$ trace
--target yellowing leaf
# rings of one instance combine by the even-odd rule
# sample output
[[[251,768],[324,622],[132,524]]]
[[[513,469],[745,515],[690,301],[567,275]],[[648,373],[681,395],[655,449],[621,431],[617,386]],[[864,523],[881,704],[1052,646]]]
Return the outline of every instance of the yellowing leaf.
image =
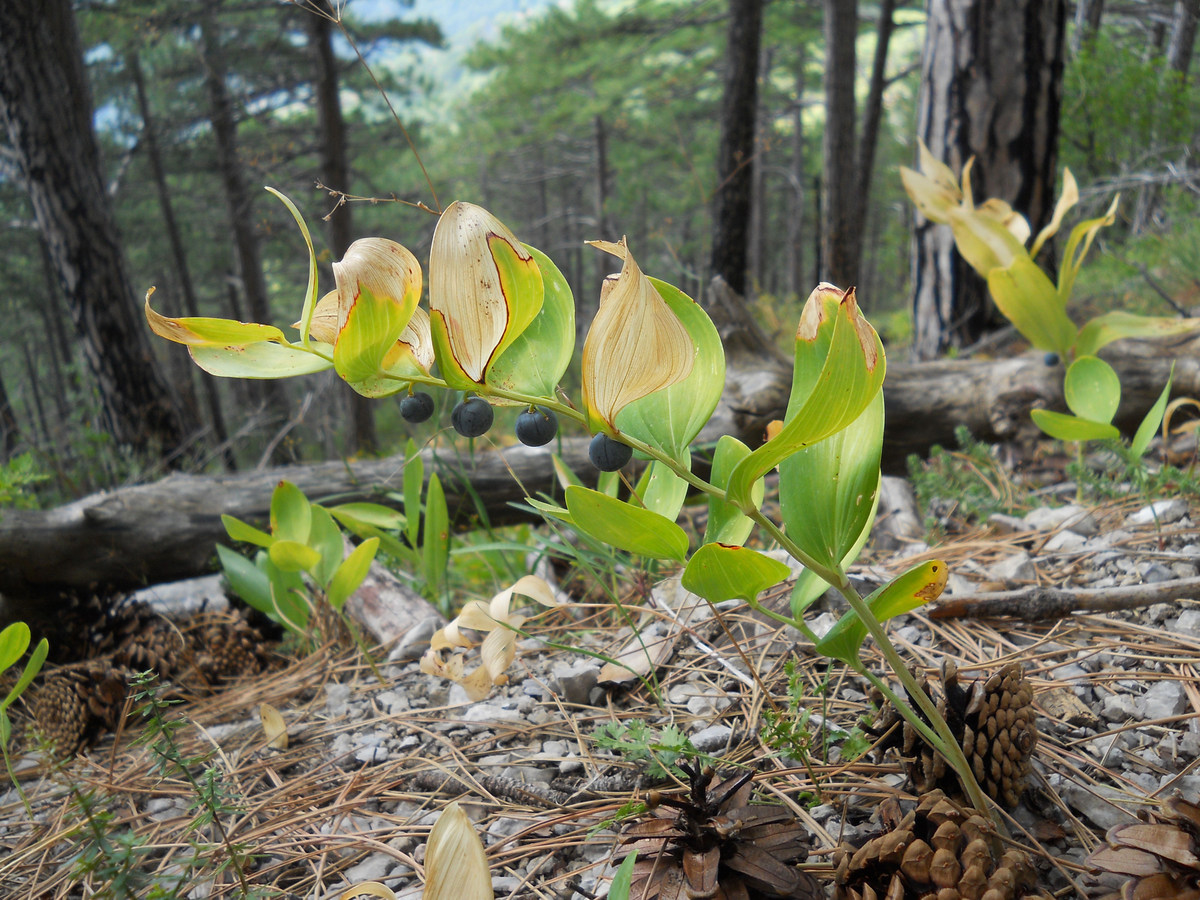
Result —
[[[273,749],[282,750],[287,749],[289,738],[286,725],[282,716],[276,708],[265,702],[260,705],[260,716],[267,746]]]
[[[483,383],[488,366],[522,334],[542,308],[544,293],[541,271],[530,253],[503,223],[484,208],[456,200],[442,214],[435,229],[430,255],[430,288],[431,330],[444,377],[452,386],[463,388]]]
[[[616,415],[628,404],[682,380],[690,374],[696,349],[685,327],[637,265],[623,238],[620,243],[590,242],[594,246],[623,260],[622,270],[618,276],[606,280],[602,288],[600,306],[585,340],[582,361],[582,394],[589,427],[596,431],[616,431]]]
[[[1079,194],[1076,180],[1068,168],[1064,168],[1063,179],[1063,188],[1053,213],[1052,220],[1040,231],[1029,252],[1031,258],[1035,258],[1045,241],[1055,235],[1061,226],[1062,220],[1067,212],[1079,201]]]
[[[333,264],[337,290],[337,331],[334,354],[335,369],[347,382],[358,382],[379,374],[384,361],[412,317],[422,292],[422,274],[415,256],[399,243],[381,238],[366,238],[353,242],[341,261]]]
[[[446,807],[431,831],[425,853],[426,881],[423,900],[494,900],[490,871],[482,842],[469,818],[455,801]]]
[[[176,343],[194,346],[242,346],[253,343],[274,341],[286,344],[286,340],[281,330],[273,326],[254,323],[245,323],[227,319],[200,317],[170,318],[162,315],[151,308],[149,300],[156,289],[150,287],[145,296],[144,311],[151,330],[159,336]]]

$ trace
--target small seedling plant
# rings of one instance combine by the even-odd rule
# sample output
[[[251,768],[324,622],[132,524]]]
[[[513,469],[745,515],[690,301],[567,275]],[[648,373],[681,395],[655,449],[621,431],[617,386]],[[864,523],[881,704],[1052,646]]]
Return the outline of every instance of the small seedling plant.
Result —
[[[49,644],[46,638],[42,638],[34,648],[16,680],[0,702],[0,752],[3,756],[6,770],[12,783],[21,789],[14,774],[8,751],[8,743],[13,729],[7,710],[18,700],[40,671],[48,655]],[[26,622],[12,622],[0,632],[0,673],[5,673],[17,664],[27,651],[32,639],[31,631]]]
[[[560,391],[560,381],[575,351],[575,310],[573,294],[555,263],[483,208],[459,200],[440,213],[430,252],[428,306],[422,306],[423,272],[415,256],[401,244],[380,237],[358,240],[333,267],[335,289],[320,296],[316,258],[305,220],[290,200],[273,191],[293,214],[309,252],[309,276],[294,342],[275,325],[210,318],[170,318],[145,305],[149,326],[161,337],[187,345],[193,360],[207,372],[224,377],[278,378],[332,369],[359,393],[370,398],[448,390],[464,392],[450,422],[464,437],[480,437],[491,426],[493,406],[515,406],[543,417],[543,425],[522,427],[519,437],[540,443],[555,424],[570,420],[591,434],[590,459],[601,471],[621,470],[635,455],[648,463],[626,500],[574,483],[564,489],[564,504],[529,497],[529,505],[600,543],[650,559],[683,565],[682,585],[713,603],[737,598],[809,636],[820,654],[844,661],[874,684],[953,767],[977,810],[989,807],[953,734],[889,640],[881,622],[936,598],[947,581],[945,563],[924,562],[864,599],[846,574],[868,537],[877,507],[884,418],[882,387],[887,362],[879,336],[860,311],[855,291],[821,283],[805,303],[794,338],[794,372],[787,412],[767,442],[755,450],[728,434],[717,441],[708,479],[692,471],[691,445],[717,406],[725,382],[725,358],[719,334],[704,309],[676,287],[644,274],[627,242],[591,242],[620,269],[601,286],[599,307],[582,347],[582,388],[574,401]],[[761,609],[758,596],[790,575],[788,565],[746,545],[755,530],[803,564],[788,616]],[[852,609],[827,635],[818,638],[804,621],[805,609],[831,585]],[[707,531],[694,551],[676,519],[692,491],[708,497]],[[915,708],[862,662],[859,649],[870,633]],[[780,522],[763,513],[764,477],[779,469]]]

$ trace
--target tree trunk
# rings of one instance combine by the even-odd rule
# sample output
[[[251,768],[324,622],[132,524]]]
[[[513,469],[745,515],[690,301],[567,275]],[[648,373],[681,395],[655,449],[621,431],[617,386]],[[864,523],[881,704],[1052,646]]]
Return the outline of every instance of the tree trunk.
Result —
[[[1099,29],[1102,18],[1104,6],[1104,0],[1077,0],[1073,33],[1071,39],[1071,53],[1076,55],[1093,40]]]
[[[337,63],[332,44],[334,13],[327,0],[315,0],[313,9],[303,10],[315,63],[314,89],[320,135],[320,170],[323,183],[335,190],[346,192],[350,190],[350,169],[348,161],[346,130],[340,102]],[[376,454],[379,448],[373,402],[344,384],[339,387],[339,394],[344,397],[348,411],[350,439],[347,451],[350,456],[359,453]],[[333,213],[329,220],[329,239],[333,257],[341,259],[353,240],[352,207],[344,202]]]
[[[7,463],[14,454],[20,441],[20,428],[13,408],[9,399],[5,385],[2,378],[0,378],[0,463]]]
[[[862,189],[862,179],[852,161],[856,159],[855,146],[855,44],[857,36],[857,0],[825,0],[825,100],[826,116],[823,145],[824,166],[823,170],[822,215],[819,221],[822,237],[822,253],[821,280],[847,288],[857,283],[862,240],[856,230],[856,193]]]
[[[140,308],[134,297],[103,180],[93,126],[91,99],[70,0],[48,0],[42,3],[7,2],[0,4],[0,114],[38,223],[68,303],[100,401],[104,429],[119,443],[145,452],[170,451],[180,446],[195,423],[186,421],[156,363]]]
[[[786,232],[787,236],[786,260],[787,268],[787,293],[802,299],[808,293],[804,271],[804,236],[803,227],[805,212],[805,135],[803,121],[805,82],[804,68],[807,57],[802,43],[799,48],[795,74],[795,108],[793,112],[793,128],[790,170],[791,191]]]
[[[200,18],[200,53],[210,108],[209,112],[237,261],[238,273],[251,321],[268,324],[272,321],[268,293],[262,266],[259,242],[251,214],[253,204],[243,174],[243,164],[238,154],[233,100],[226,85],[226,69],[217,31],[216,14],[219,3],[204,4]],[[285,389],[280,381],[267,379],[254,382],[256,392],[265,405],[269,422],[277,425],[287,420],[290,406]],[[295,459],[292,440],[278,442],[275,462],[285,462]]]
[[[1198,16],[1200,18],[1200,0],[1176,0],[1171,32],[1168,44],[1166,65],[1169,71],[1178,73],[1182,81],[1187,81],[1196,36]]]
[[[918,108],[918,134],[934,155],[959,173],[969,158],[976,157],[972,178],[975,198],[999,197],[1028,218],[1035,234],[1046,222],[1053,211],[1056,183],[1056,159],[1063,64],[1066,0],[1009,0],[1003,4],[981,0],[930,0]],[[983,281],[957,256],[949,229],[933,225],[917,215],[914,236],[914,354],[923,360],[935,357],[947,348],[972,344],[998,322]]]
[[[201,315],[178,223],[175,217],[159,148],[154,119],[145,88],[143,71],[138,53],[132,52],[125,58],[133,81],[143,126],[141,142],[145,148],[171,252],[173,267],[172,277],[177,279],[187,315],[195,317]],[[221,455],[225,468],[231,470],[236,468],[236,460],[228,443],[228,436],[214,376],[200,371],[200,377],[211,422],[213,437],[222,448]]]
[[[754,153],[754,136],[758,67],[762,27],[762,0],[731,0],[725,59],[725,73],[721,114],[721,134],[718,151],[711,262],[712,275],[722,277],[737,294],[746,294],[747,244],[750,214],[751,164]]]
[[[868,235],[867,218],[874,163],[882,114],[882,97],[887,86],[886,65],[891,36],[894,30],[895,0],[880,0],[876,35],[876,44],[867,96],[864,107],[861,133],[858,143],[857,163],[854,167],[859,190],[851,193],[853,204],[852,234],[856,244],[856,270],[853,274],[853,284],[863,287],[865,278],[862,249]],[[846,287],[852,282],[845,281]]]

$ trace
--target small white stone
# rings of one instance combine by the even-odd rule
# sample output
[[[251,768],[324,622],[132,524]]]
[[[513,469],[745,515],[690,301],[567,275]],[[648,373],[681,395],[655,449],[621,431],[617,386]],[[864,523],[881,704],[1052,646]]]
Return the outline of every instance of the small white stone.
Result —
[[[1187,502],[1180,498],[1170,498],[1157,501],[1139,510],[1128,517],[1127,522],[1132,525],[1165,524],[1176,522],[1187,514],[1188,509]]]

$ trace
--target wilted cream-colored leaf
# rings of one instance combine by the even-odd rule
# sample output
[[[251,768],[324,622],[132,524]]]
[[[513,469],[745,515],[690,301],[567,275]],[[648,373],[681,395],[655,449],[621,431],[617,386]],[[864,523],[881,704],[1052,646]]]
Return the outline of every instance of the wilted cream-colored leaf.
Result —
[[[1001,223],[1018,242],[1023,245],[1029,238],[1032,231],[1026,218],[1013,210],[1010,204],[996,198],[991,198],[974,209],[977,214],[992,218]]]
[[[426,881],[423,900],[494,900],[490,871],[482,842],[470,819],[456,802],[451,802],[445,809],[430,833],[425,855]]]
[[[430,255],[430,305],[433,312],[443,317],[455,360],[469,378],[477,382],[483,382],[485,369],[500,345],[510,324],[512,298],[506,298],[501,275],[490,244],[492,238],[506,243],[520,261],[532,264],[532,257],[508,227],[484,208],[457,200],[443,212],[435,229]]]
[[[397,900],[396,895],[391,889],[381,883],[373,882],[361,882],[351,886],[340,895],[340,900],[353,900],[358,897],[367,896],[382,898],[386,900]]]
[[[582,363],[583,378],[582,395],[590,426],[595,429],[616,430],[615,417],[629,403],[683,380],[690,374],[696,350],[688,332],[640,269],[623,238],[619,243],[594,241],[589,244],[623,260],[622,270],[616,278],[606,279],[601,295],[600,306],[584,344]]]
[[[339,293],[335,290],[325,294],[314,307],[312,319],[310,325],[310,338],[329,344],[335,344],[338,332],[338,307]],[[297,322],[291,327],[300,328],[303,323]]]
[[[278,710],[270,704],[263,702],[260,706],[260,716],[267,746],[273,749],[283,750],[288,748],[288,737],[287,726]]]
[[[509,622],[511,629],[507,627],[499,627],[490,632],[483,641],[480,648],[481,661],[494,685],[500,685],[508,682],[506,671],[515,658],[517,633],[514,629],[520,628],[523,623],[521,616],[514,616]]]
[[[387,298],[412,313],[420,297],[422,288],[422,272],[416,257],[404,246],[394,241],[377,237],[360,239],[352,243],[341,260],[332,265],[337,287],[337,328],[339,333],[345,327],[348,316],[364,287],[376,298]]]
[[[658,625],[651,625],[648,630],[644,630],[627,643],[613,660],[607,663],[601,669],[597,679],[600,684],[622,684],[644,678],[661,665],[672,655],[678,636],[677,630],[663,635]]]

